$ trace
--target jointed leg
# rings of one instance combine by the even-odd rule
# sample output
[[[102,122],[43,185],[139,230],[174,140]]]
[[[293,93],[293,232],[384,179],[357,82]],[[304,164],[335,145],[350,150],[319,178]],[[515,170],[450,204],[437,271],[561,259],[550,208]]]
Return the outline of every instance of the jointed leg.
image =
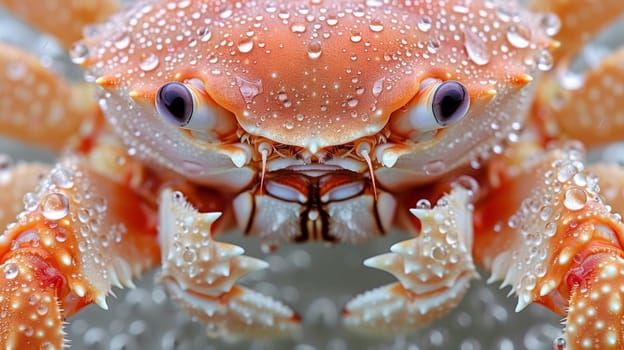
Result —
[[[586,348],[619,349],[624,345],[624,329],[620,321],[624,315],[624,289],[619,286],[624,278],[624,263],[622,245],[624,241],[624,224],[603,202],[599,194],[596,180],[585,171],[578,151],[569,148],[538,155],[521,163],[511,161],[512,157],[501,160],[510,171],[499,175],[497,187],[476,204],[474,256],[477,261],[492,273],[491,282],[503,278],[503,286],[510,285],[518,298],[517,312],[532,302],[538,302],[567,317],[565,331],[566,349],[582,349]]]
[[[0,3],[13,12],[40,30],[56,37],[64,46],[69,47],[83,36],[83,32],[86,26],[102,21],[122,8],[119,0],[82,0],[78,1],[64,0],[48,0],[44,1],[34,0],[2,0]]]
[[[37,58],[22,50],[0,43],[0,67],[5,67],[0,72],[0,134],[25,142],[45,147],[51,150],[60,151],[63,147],[76,146],[80,136],[87,137],[79,133],[89,133],[89,125],[92,129],[97,123],[101,123],[99,108],[93,98],[93,88],[85,84],[73,84],[52,72],[42,65]]]
[[[0,308],[7,316],[0,318],[0,347],[8,349],[36,349],[48,347],[61,348],[63,341],[62,323],[65,317],[94,302],[106,309],[105,298],[113,285],[124,286],[132,285],[131,278],[155,265],[159,259],[159,250],[156,238],[154,203],[149,203],[137,195],[126,185],[112,181],[93,172],[85,160],[76,156],[68,156],[60,161],[39,184],[37,190],[24,198],[24,208],[15,224],[10,224],[0,239],[0,283],[1,289]]]

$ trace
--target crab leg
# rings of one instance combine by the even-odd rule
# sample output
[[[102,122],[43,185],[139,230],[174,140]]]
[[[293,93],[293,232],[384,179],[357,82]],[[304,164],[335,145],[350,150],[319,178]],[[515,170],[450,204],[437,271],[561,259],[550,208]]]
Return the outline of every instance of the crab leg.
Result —
[[[570,350],[591,348],[620,349],[624,344],[624,329],[620,321],[624,315],[624,289],[620,288],[624,275],[624,265],[622,245],[624,227],[618,215],[611,213],[610,208],[604,204],[598,192],[597,181],[584,170],[579,151],[572,148],[550,152],[519,164],[506,163],[507,167],[517,169],[506,173],[498,174],[497,186],[475,205],[475,229],[479,234],[475,236],[474,254],[477,261],[492,272],[491,281],[503,279],[503,286],[510,285],[518,298],[517,312],[532,302],[537,302],[566,317],[565,335],[561,340]]]
[[[346,306],[344,316],[345,323],[355,330],[381,334],[391,332],[412,330],[442,316],[459,303],[468,288],[470,280],[478,277],[471,255],[472,243],[472,206],[470,202],[470,191],[456,184],[450,193],[442,197],[434,208],[419,208],[410,210],[421,222],[421,232],[419,237],[395,244],[391,248],[392,252],[368,259],[363,264],[390,272],[398,278],[399,282],[381,287],[367,292],[350,301]]]
[[[299,318],[290,308],[271,298],[234,283],[247,273],[268,267],[265,261],[242,255],[244,251],[241,247],[216,241],[212,237],[212,223],[221,216],[220,212],[199,213],[186,201],[181,192],[166,190],[161,193],[159,234],[162,250],[162,269],[161,279],[167,287],[173,299],[191,314],[207,323],[211,333],[224,337],[250,337],[283,335],[296,329],[299,324]]]
[[[544,24],[553,31],[552,35],[557,32],[556,39],[562,43],[562,47],[554,53],[554,57],[558,62],[562,59],[569,59],[577,53],[593,38],[595,34],[618,18],[624,11],[624,2],[617,0],[551,0],[547,1],[537,0],[531,0],[529,6],[532,10],[545,13],[553,13],[561,18],[560,23],[555,17],[548,15],[543,17]]]
[[[558,79],[551,76],[543,82],[534,109],[537,120],[547,138],[564,136],[582,141],[587,147],[592,147],[622,140],[624,133],[624,49],[619,49],[605,58],[600,65],[588,71],[581,86],[573,89],[566,89]]]
[[[80,135],[79,130],[82,123],[90,119],[92,128],[95,123],[101,122],[99,109],[92,97],[93,93],[93,88],[85,84],[73,84],[65,80],[42,65],[38,59],[23,50],[4,44],[0,42],[0,67],[5,67],[0,72],[0,111],[0,133],[6,136],[16,138],[21,141],[42,146],[57,151],[77,141],[76,136]],[[87,124],[82,125],[83,133],[88,131]]]
[[[1,0],[0,4],[4,5],[7,9],[26,20],[27,22],[43,32],[48,33],[55,36],[66,48],[82,37],[84,28],[89,25],[95,23],[100,22],[121,9],[121,3],[117,0],[82,0],[78,1],[62,0],[48,0],[44,1],[32,0]]]
[[[37,192],[27,193],[24,197],[24,209],[0,237],[0,285],[2,289],[0,307],[4,317],[0,318],[0,349],[59,349],[64,345],[62,325],[64,319],[85,306],[94,302],[107,309],[105,298],[113,286],[132,286],[131,278],[158,263],[159,253],[153,222],[154,210],[126,186],[109,180],[91,170],[84,159],[77,156],[67,156],[59,162],[39,184]]]

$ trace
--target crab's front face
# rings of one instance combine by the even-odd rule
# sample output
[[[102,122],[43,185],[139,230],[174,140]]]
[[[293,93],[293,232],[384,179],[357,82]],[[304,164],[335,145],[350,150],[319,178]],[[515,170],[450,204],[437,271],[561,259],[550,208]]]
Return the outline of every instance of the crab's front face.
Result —
[[[148,1],[117,17],[74,48],[74,60],[83,61],[90,74],[103,88],[101,103],[112,125],[138,155],[166,166],[199,182],[240,190],[249,186],[261,171],[273,171],[299,165],[325,165],[373,175],[378,184],[392,191],[426,182],[450,170],[495,151],[520,127],[530,94],[529,83],[550,42],[536,20],[518,14],[513,6],[487,2],[417,1],[409,3],[390,1],[298,1],[280,2],[260,1]]]

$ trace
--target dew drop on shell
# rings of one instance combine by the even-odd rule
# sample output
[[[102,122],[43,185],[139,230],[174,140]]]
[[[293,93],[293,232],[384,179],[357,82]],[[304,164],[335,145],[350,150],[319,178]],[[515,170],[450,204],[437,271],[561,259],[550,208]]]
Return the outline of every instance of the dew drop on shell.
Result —
[[[511,45],[517,48],[525,48],[529,46],[530,42],[531,34],[529,29],[523,26],[515,25],[511,25],[508,29],[506,33],[506,37]]]
[[[44,196],[41,200],[41,206],[42,214],[46,219],[53,220],[58,220],[64,218],[68,214],[69,210],[69,200],[64,194],[60,193],[51,193]]]
[[[89,55],[89,48],[84,43],[79,41],[72,46],[69,53],[71,61],[76,64],[81,64],[85,62]]]
[[[66,169],[57,167],[52,170],[50,175],[52,183],[57,187],[63,189],[69,189],[73,187],[73,180],[71,174]]]
[[[470,31],[466,30],[464,33],[464,46],[469,58],[476,64],[480,66],[488,64],[490,60],[490,58],[486,43],[483,40],[479,35]]]
[[[4,268],[5,278],[9,280],[15,279],[18,276],[19,272],[19,268],[17,264],[13,263],[7,263]]]
[[[580,210],[584,208],[587,202],[587,196],[586,191],[578,187],[573,187],[568,189],[567,189],[564,195],[564,199],[563,203],[566,208],[570,210],[575,211]]]
[[[159,64],[159,60],[157,56],[152,53],[148,53],[139,64],[139,68],[144,71],[146,72],[151,71],[157,68]]]
[[[312,40],[309,44],[307,48],[308,57],[312,59],[316,59],[320,57],[322,53],[322,46],[321,42],[317,40]]]

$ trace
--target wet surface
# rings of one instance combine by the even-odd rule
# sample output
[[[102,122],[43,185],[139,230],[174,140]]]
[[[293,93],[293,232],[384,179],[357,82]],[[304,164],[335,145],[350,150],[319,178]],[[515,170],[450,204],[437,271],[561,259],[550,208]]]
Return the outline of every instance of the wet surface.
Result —
[[[212,338],[205,328],[171,303],[163,287],[155,282],[157,272],[148,274],[137,282],[137,288],[132,290],[115,290],[116,298],[108,298],[110,308],[108,312],[93,306],[69,319],[66,329],[73,349],[293,349],[300,350],[323,349],[337,350],[350,349],[407,349],[412,350],[441,349],[486,350],[552,349],[552,340],[560,334],[560,318],[540,306],[532,305],[519,314],[514,313],[515,299],[506,297],[507,291],[485,284],[486,275],[482,275],[482,280],[473,282],[472,287],[459,307],[443,318],[410,334],[384,338],[371,338],[350,332],[342,327],[340,319],[341,310],[348,299],[365,290],[393,281],[391,275],[364,267],[361,263],[365,258],[385,252],[394,243],[407,237],[397,234],[359,246],[346,245],[330,247],[317,244],[302,246],[285,246],[270,255],[262,253],[256,241],[244,238],[235,233],[221,238],[245,247],[249,255],[267,260],[271,264],[267,270],[252,274],[243,280],[243,284],[284,301],[301,313],[304,325],[302,332],[280,341],[262,340],[232,343]],[[66,55],[50,39],[31,32],[19,24],[9,19],[0,8],[0,35],[4,41],[31,43],[30,49],[41,55],[43,61],[61,73],[77,76],[69,64]],[[24,146],[0,140],[0,152],[12,154],[16,159],[35,159],[50,160],[50,156]],[[607,148],[599,157],[621,154],[621,148]]]

